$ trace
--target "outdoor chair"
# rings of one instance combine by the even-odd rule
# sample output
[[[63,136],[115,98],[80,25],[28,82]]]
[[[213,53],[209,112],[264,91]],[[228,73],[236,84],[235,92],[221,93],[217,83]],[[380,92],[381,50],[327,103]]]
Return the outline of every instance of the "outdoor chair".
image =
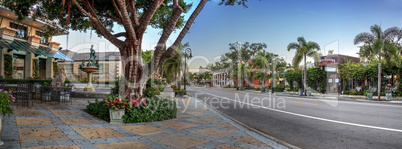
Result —
[[[30,83],[18,83],[16,87],[15,86],[12,92],[12,93],[16,99],[16,104],[18,105],[25,106],[29,106],[31,101],[33,105],[32,98],[32,84]]]

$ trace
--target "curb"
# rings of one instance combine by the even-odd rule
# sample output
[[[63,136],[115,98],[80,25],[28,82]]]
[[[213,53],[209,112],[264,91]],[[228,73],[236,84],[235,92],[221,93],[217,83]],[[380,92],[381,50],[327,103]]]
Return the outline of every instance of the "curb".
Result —
[[[280,144],[292,149],[302,149],[298,147],[286,142],[269,135],[264,133],[265,132],[260,131],[245,124],[235,119],[224,113],[220,111],[200,100],[189,95],[187,95],[187,96],[197,100],[215,111],[220,114],[226,117],[234,122],[247,129],[260,135],[264,137],[272,140]]]

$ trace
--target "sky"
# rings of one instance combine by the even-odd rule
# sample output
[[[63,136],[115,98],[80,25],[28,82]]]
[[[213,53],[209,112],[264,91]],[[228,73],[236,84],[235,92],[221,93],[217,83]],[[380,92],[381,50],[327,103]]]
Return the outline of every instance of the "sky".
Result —
[[[247,9],[241,6],[224,6],[218,5],[220,0],[210,0],[206,5],[200,14],[196,19],[189,32],[184,38],[183,43],[189,42],[193,57],[189,62],[191,72],[198,72],[199,66],[205,66],[209,63],[213,63],[218,60],[221,55],[229,51],[228,44],[237,42],[266,43],[267,47],[266,51],[275,53],[282,57],[290,64],[296,50],[288,51],[287,47],[290,42],[296,42],[298,37],[302,36],[308,41],[312,41],[316,42],[320,45],[322,54],[326,55],[329,50],[333,50],[337,53],[345,55],[356,56],[359,50],[358,46],[353,44],[353,40],[357,34],[370,31],[370,26],[377,24],[382,26],[383,30],[396,26],[402,28],[402,1],[398,0],[284,0],[249,0]],[[74,51],[81,52],[89,52],[90,45],[93,43],[96,51],[118,51],[118,49],[105,39],[97,37],[96,33],[92,33],[92,39],[90,32],[84,33],[71,31],[68,40],[68,44],[66,35],[53,37],[53,41],[60,42],[63,49],[67,48]],[[152,50],[156,44],[160,36],[160,30],[156,30],[149,26],[143,39],[142,50]],[[199,1],[195,0],[184,0],[189,3],[193,3],[193,7],[185,17],[188,18],[191,13],[195,8]],[[180,30],[172,34],[167,43],[168,47],[175,40]],[[123,31],[123,27],[115,27],[116,32]]]

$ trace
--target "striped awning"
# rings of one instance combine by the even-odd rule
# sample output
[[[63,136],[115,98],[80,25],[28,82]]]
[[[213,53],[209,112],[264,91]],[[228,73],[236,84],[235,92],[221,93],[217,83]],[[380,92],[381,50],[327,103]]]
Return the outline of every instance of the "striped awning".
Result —
[[[41,46],[37,47],[30,45],[28,42],[17,40],[0,39],[0,47],[9,49],[21,51],[25,51],[29,53],[32,53],[36,55],[42,55],[67,61],[74,61],[59,51],[56,52],[51,50],[49,47],[45,47]]]

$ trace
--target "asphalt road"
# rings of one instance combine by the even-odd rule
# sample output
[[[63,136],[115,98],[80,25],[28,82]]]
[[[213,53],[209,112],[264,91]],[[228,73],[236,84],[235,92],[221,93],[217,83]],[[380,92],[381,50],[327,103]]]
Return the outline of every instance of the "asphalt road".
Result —
[[[378,149],[395,148],[402,148],[402,105],[357,102],[351,101],[340,101],[333,99],[324,99],[297,97],[277,96],[272,96],[266,94],[247,92],[240,92],[233,89],[210,88],[196,87],[187,87],[188,92],[191,96],[203,101],[218,110],[247,125],[257,129],[269,135],[298,147],[307,149],[314,148],[374,148]]]

